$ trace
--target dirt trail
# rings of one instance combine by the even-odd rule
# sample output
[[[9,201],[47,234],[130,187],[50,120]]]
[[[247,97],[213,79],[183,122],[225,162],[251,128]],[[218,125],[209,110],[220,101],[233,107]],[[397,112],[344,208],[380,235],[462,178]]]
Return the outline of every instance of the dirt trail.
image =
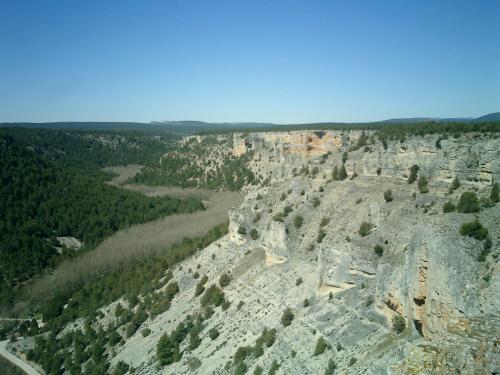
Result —
[[[8,341],[9,340],[5,340],[0,342],[0,355],[13,364],[25,372],[26,374],[31,375],[40,375],[40,373],[28,364],[20,359],[9,352],[6,348]]]

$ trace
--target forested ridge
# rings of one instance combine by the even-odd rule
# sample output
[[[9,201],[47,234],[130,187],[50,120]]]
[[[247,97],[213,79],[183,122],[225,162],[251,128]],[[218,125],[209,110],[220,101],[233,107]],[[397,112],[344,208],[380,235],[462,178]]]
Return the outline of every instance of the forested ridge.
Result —
[[[0,304],[12,302],[14,286],[53,265],[62,258],[76,254],[73,250],[65,250],[59,255],[58,250],[61,246],[55,238],[59,236],[71,236],[83,241],[85,250],[94,247],[105,238],[118,230],[137,223],[141,223],[178,212],[191,212],[203,208],[201,202],[193,198],[181,199],[167,197],[159,198],[150,198],[136,193],[105,185],[100,179],[95,179],[89,174],[79,174],[73,169],[64,168],[64,163],[57,164],[41,154],[34,151],[35,147],[27,142],[22,142],[9,135],[0,133]]]

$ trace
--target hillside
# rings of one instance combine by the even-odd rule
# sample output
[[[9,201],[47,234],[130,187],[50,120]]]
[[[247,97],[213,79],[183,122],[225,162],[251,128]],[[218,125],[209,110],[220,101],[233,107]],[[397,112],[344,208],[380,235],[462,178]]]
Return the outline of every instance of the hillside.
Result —
[[[40,364],[49,373],[63,367],[72,373],[199,374],[241,374],[248,373],[305,374],[322,373],[367,374],[454,373],[471,374],[495,372],[500,363],[495,344],[499,324],[498,271],[500,207],[498,193],[500,141],[496,133],[464,133],[450,137],[429,134],[390,140],[372,131],[297,131],[235,134],[232,139],[232,155],[250,157],[245,165],[255,173],[257,184],[244,186],[245,202],[229,212],[229,225],[196,240],[187,240],[131,268],[92,282],[75,292],[64,309],[56,307],[66,301],[54,300],[40,310],[46,324],[42,329],[24,327],[20,334],[35,335],[43,331],[52,333],[17,341],[13,346],[23,349],[29,359]]]

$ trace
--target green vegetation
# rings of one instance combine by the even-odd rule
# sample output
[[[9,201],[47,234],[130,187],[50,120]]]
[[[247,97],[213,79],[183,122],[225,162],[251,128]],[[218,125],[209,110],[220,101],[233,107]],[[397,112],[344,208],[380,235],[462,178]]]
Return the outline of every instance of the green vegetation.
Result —
[[[424,194],[429,192],[428,185],[428,180],[426,176],[420,176],[418,180],[418,188],[420,192],[420,193]]]
[[[323,354],[327,348],[328,349],[330,347],[329,345],[323,337],[320,337],[317,341],[314,351],[314,356],[317,356]]]
[[[371,230],[373,227],[374,226],[370,223],[366,222],[362,222],[359,228],[358,232],[362,238],[370,234]]]
[[[459,180],[458,177],[459,176],[455,176],[449,189],[449,193],[451,194],[454,190],[457,190],[460,186],[461,185]]]
[[[246,165],[252,156],[250,152],[239,156],[234,156],[230,153],[232,138],[228,136],[206,136],[199,141],[193,138],[165,154],[162,158],[147,164],[139,174],[134,177],[134,182],[152,185],[161,185],[185,187],[193,187],[237,191],[246,185],[257,182],[253,173]]]
[[[310,306],[310,303],[308,299],[306,297],[303,302],[303,307],[305,308]]]
[[[393,199],[392,190],[389,189],[384,192],[384,198],[387,203],[392,201]]]
[[[72,170],[59,167],[8,136],[0,136],[0,147],[0,210],[2,216],[0,220],[0,302],[5,303],[12,302],[15,286],[66,258],[75,256],[78,252],[66,248],[59,243],[57,237],[71,236],[83,241],[83,250],[92,249],[104,239],[119,230],[134,224],[145,222],[176,213],[194,211],[204,208],[198,199],[151,198],[132,192],[105,185],[102,180],[91,176],[78,174]],[[62,247],[62,255],[57,249]]]
[[[218,338],[220,334],[218,330],[215,328],[211,328],[208,333],[211,340],[214,340]]]
[[[237,233],[241,235],[246,235],[247,232],[245,227],[241,225],[240,225],[238,229]]]
[[[321,243],[326,236],[327,233],[322,229],[321,228],[318,232],[316,240],[317,243]]]
[[[500,188],[498,183],[495,183],[492,188],[491,192],[490,193],[490,198],[491,202],[496,203],[498,203],[500,200],[500,196],[499,192]]]
[[[475,219],[474,221],[463,223],[460,229],[460,234],[463,236],[468,236],[476,239],[477,240],[484,240],[488,235],[488,230],[480,223],[478,219]]]
[[[337,367],[336,363],[332,360],[334,359],[330,359],[328,362],[327,367],[325,370],[324,375],[333,375],[335,370]]]
[[[303,283],[303,279],[300,277],[296,279],[295,284],[297,286],[301,285]]]
[[[280,365],[277,360],[273,360],[273,361],[269,370],[268,375],[275,375],[278,370],[280,367]]]
[[[299,229],[303,224],[304,220],[302,216],[300,215],[296,215],[293,221],[295,228]]]
[[[347,177],[347,172],[343,163],[342,166],[340,168],[337,166],[335,166],[332,172],[332,180],[337,181],[341,181],[346,179]]]
[[[204,286],[208,280],[208,278],[205,274],[202,279],[197,283],[195,290],[195,297],[199,296],[200,295],[205,291],[205,287]]]
[[[329,224],[330,220],[329,218],[322,218],[320,223],[320,227],[324,227]]]
[[[224,301],[225,300],[224,293],[220,288],[215,285],[211,285],[205,292],[202,297],[200,301],[202,307],[209,305],[220,306]]]
[[[252,230],[251,228],[250,234],[250,238],[251,236],[252,240],[257,240],[259,237],[258,231],[254,228]]]
[[[457,211],[457,212],[464,213],[470,213],[479,212],[480,208],[479,200],[474,192],[464,192],[460,197],[459,201],[456,207]]]
[[[445,213],[449,213],[455,211],[456,209],[455,205],[450,201],[447,201],[443,206],[443,212]]]
[[[318,207],[320,204],[321,203],[319,198],[318,197],[314,197],[312,200],[313,207]]]
[[[415,181],[416,181],[417,177],[418,169],[419,171],[419,166],[417,165],[412,165],[412,166],[410,169],[410,175],[408,178],[408,183],[411,184]]]
[[[283,313],[281,320],[281,324],[286,327],[290,325],[295,317],[291,309],[290,308],[286,308]]]
[[[220,276],[219,281],[219,285],[223,288],[227,286],[231,281],[231,277],[226,273],[224,273]]]
[[[382,257],[383,255],[384,250],[382,246],[381,245],[377,245],[374,247],[374,251],[375,253],[378,257]]]
[[[393,316],[392,320],[393,330],[398,334],[402,332],[405,328],[406,327],[406,323],[405,319],[401,315],[397,314]]]

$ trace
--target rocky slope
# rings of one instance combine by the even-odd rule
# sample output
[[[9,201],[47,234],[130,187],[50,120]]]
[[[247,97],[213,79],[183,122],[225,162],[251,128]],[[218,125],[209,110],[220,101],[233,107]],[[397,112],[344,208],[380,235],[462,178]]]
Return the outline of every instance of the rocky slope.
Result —
[[[278,374],[319,374],[334,363],[339,374],[489,374],[498,372],[500,360],[498,345],[500,296],[498,272],[500,205],[488,202],[492,185],[500,179],[500,139],[489,135],[465,134],[458,138],[441,139],[437,136],[411,137],[402,141],[388,141],[385,146],[370,132],[305,132],[235,134],[233,153],[238,156],[252,150],[250,166],[263,182],[258,186],[248,186],[244,203],[229,212],[230,223],[228,234],[174,268],[173,277],[180,289],[167,311],[143,323],[140,330],[110,352],[112,367],[122,360],[134,368],[136,374],[213,374],[252,373],[259,367],[266,373],[275,365]],[[186,317],[203,311],[200,302],[204,294],[195,297],[196,284],[206,275],[205,289],[218,282],[226,272],[232,280],[222,288],[230,306],[214,307],[215,313],[201,324],[198,346],[190,349],[187,338],[181,343],[181,360],[166,366],[158,366],[156,351],[161,336],[174,330]],[[442,212],[446,201],[457,203],[462,192],[475,191],[483,204],[479,213]],[[492,244],[484,259],[478,259],[485,242],[460,234],[460,226],[475,218],[487,228]],[[237,349],[254,346],[265,329],[276,329],[276,341],[260,350]],[[419,165],[418,177],[427,176],[428,192],[422,193],[417,181],[408,184],[411,165]],[[103,309],[102,325],[112,319],[117,301]],[[348,176],[343,181],[332,180],[332,172],[344,165]],[[404,317],[405,327],[400,334],[393,331],[394,316]],[[280,322],[286,307],[292,310],[294,318],[287,327]],[[461,181],[460,188],[449,190],[455,177]],[[315,348],[319,340],[326,344],[322,353]],[[208,336],[213,328],[220,334],[214,338]],[[146,327],[152,332],[145,337],[141,333]],[[392,193],[392,200],[383,196],[389,189]]]

